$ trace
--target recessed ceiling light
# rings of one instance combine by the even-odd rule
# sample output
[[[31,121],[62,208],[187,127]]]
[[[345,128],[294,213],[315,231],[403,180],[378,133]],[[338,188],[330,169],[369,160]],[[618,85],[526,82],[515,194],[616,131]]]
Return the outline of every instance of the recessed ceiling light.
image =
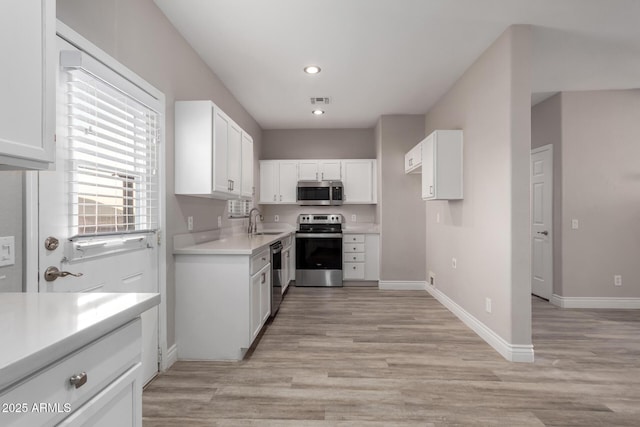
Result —
[[[314,110],[312,110],[312,114],[317,115],[322,115],[326,112],[324,110],[316,109]]]
[[[321,68],[317,66],[313,65],[311,65],[304,68],[304,72],[308,74],[318,74],[321,70]]]

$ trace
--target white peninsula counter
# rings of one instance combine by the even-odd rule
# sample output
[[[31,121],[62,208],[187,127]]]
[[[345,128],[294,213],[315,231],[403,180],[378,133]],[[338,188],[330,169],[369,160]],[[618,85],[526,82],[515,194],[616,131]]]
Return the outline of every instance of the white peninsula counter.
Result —
[[[0,426],[78,425],[94,424],[98,422],[121,426],[138,426],[142,425],[141,402],[142,387],[141,368],[141,333],[140,314],[160,303],[160,294],[126,293],[0,293],[0,338],[3,344],[0,354]]]

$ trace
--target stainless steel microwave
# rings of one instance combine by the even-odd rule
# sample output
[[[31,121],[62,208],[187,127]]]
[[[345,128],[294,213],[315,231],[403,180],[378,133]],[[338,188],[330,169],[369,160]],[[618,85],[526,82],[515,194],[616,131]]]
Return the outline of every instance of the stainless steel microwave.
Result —
[[[299,205],[313,206],[318,205],[342,205],[343,201],[343,183],[340,181],[298,181],[297,188],[297,201]]]

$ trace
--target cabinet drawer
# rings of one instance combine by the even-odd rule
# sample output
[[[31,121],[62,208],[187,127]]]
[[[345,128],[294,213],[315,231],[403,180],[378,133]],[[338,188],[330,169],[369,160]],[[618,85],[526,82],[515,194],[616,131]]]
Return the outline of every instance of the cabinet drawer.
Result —
[[[252,276],[262,269],[266,265],[270,262],[270,256],[269,249],[267,248],[251,258],[251,274]]]
[[[343,276],[344,280],[355,279],[364,279],[365,275],[365,263],[359,263],[345,262],[343,265]]]
[[[344,262],[365,262],[365,253],[358,253],[352,252],[354,253],[344,253],[343,258]]]
[[[344,243],[343,247],[343,251],[346,253],[359,252],[365,252],[365,247],[364,243]]]
[[[344,244],[351,243],[364,243],[365,241],[365,235],[361,234],[346,234],[343,236],[343,240]]]
[[[32,376],[0,397],[0,401],[10,403],[28,403],[28,413],[16,413],[2,414],[3,425],[20,426],[51,425],[55,424],[77,409],[85,402],[98,393],[135,364],[141,361],[141,322],[139,318],[71,354],[67,357],[47,367],[42,371]],[[70,377],[86,372],[86,382],[77,388],[70,383]],[[55,412],[51,409],[37,412],[31,410],[34,404],[42,404],[57,405]]]

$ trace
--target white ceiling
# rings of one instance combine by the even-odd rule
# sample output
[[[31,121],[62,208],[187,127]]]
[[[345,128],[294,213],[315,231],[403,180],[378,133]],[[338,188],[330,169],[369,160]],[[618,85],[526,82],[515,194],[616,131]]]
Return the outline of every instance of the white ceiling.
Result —
[[[533,90],[536,100],[556,91],[623,88],[640,88],[640,0],[232,0],[154,0],[158,6],[239,101],[264,129],[313,128],[365,128],[373,126],[381,114],[423,114],[436,102],[486,48],[511,24],[533,24]],[[312,116],[309,97],[332,97],[324,116]],[[301,70],[310,63],[322,66],[322,73],[308,76]]]

